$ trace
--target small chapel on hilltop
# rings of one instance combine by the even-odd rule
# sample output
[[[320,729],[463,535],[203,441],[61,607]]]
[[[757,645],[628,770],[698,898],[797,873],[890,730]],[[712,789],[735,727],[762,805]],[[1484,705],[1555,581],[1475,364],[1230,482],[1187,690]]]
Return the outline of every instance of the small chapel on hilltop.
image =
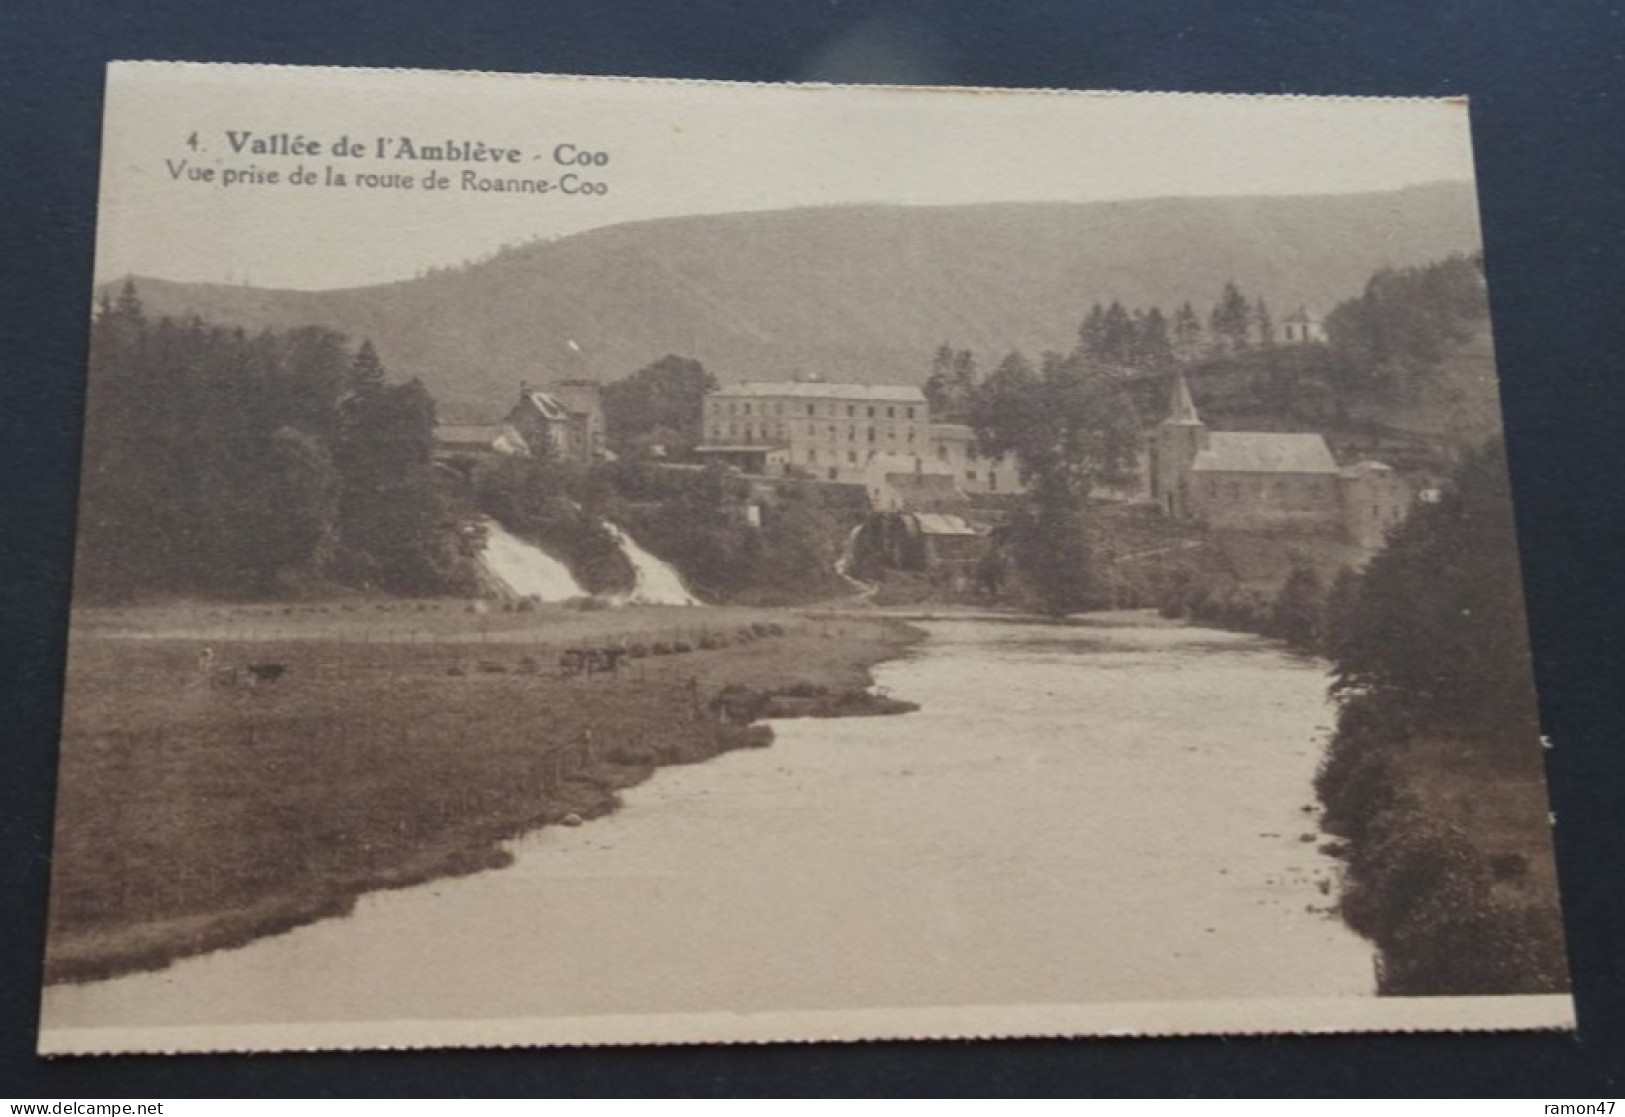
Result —
[[[1211,431],[1199,416],[1183,374],[1175,374],[1168,416],[1147,435],[1147,484],[1149,495],[1172,518],[1201,522],[1220,529],[1338,534],[1360,546],[1375,550],[1408,513],[1415,497],[1409,483],[1387,464],[1368,460],[1340,469],[1322,435],[1315,433],[1239,432]]]

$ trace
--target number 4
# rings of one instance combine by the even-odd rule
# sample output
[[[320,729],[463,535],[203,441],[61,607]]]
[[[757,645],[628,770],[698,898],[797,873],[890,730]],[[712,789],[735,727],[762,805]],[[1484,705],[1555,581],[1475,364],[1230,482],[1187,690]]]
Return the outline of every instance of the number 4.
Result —
[[[196,132],[194,130],[189,136],[185,142],[188,147],[195,151],[198,149],[198,137]]]

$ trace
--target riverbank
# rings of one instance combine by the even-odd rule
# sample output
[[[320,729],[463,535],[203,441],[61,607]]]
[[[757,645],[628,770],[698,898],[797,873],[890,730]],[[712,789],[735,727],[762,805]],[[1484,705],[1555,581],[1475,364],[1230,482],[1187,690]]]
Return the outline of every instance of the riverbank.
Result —
[[[1508,743],[1470,734],[1408,734],[1377,724],[1363,711],[1363,717],[1345,717],[1316,781],[1327,830],[1343,839],[1331,848],[1345,863],[1338,909],[1347,924],[1377,947],[1378,992],[1394,996],[1478,996],[1567,992],[1570,986],[1542,763],[1531,739]]]
[[[920,702],[916,715],[776,721],[773,748],[739,750],[712,763],[668,770],[625,794],[627,809],[581,827],[548,827],[513,843],[509,868],[366,897],[351,914],[153,973],[45,991],[41,1046],[51,1051],[106,1049],[108,1036],[139,1049],[399,1045],[430,1020],[438,1043],[577,1043],[607,1038],[611,1020],[621,1042],[853,1037],[852,1020],[911,1021],[935,1035],[964,1035],[991,1017],[1008,1034],[1220,1030],[1406,1026],[1402,1006],[1377,1008],[1368,944],[1326,911],[1337,866],[1317,850],[1309,792],[1327,711],[1321,666],[1250,637],[1120,615],[1065,626],[954,620],[925,622],[926,643],[875,668],[876,689]],[[1216,1024],[1211,1006],[1229,1004],[1233,1015]]]
[[[890,619],[815,619],[766,609],[632,609],[587,613],[547,607],[528,614],[473,615],[447,603],[391,603],[388,612],[354,603],[350,610],[171,606],[75,616],[65,712],[46,977],[49,982],[85,981],[164,966],[177,958],[232,946],[348,911],[361,894],[501,866],[511,860],[502,843],[544,825],[578,825],[617,808],[619,791],[644,781],[658,768],[770,743],[772,731],[731,714],[720,694],[822,694],[855,710],[874,664],[900,654],[919,634]],[[565,676],[557,667],[566,649],[625,648],[614,670]]]

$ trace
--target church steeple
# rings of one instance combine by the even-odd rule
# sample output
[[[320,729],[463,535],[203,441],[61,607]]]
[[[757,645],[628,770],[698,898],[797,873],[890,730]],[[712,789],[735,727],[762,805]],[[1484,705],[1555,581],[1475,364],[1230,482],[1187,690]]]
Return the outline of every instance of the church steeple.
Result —
[[[1168,416],[1150,433],[1148,441],[1148,467],[1150,496],[1161,504],[1169,515],[1180,518],[1190,518],[1196,514],[1191,475],[1197,456],[1209,446],[1209,432],[1197,411],[1183,373],[1176,373],[1172,386]]]
[[[1175,376],[1171,394],[1169,414],[1163,422],[1176,425],[1202,425],[1183,373],[1178,371]]]

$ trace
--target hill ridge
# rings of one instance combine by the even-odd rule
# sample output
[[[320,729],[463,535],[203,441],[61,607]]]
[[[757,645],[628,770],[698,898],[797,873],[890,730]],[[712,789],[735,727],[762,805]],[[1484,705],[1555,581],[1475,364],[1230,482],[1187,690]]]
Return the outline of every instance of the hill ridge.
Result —
[[[1433,183],[1374,194],[1182,197],[1082,202],[994,202],[924,206],[865,203],[637,220],[513,246],[475,263],[379,284],[317,291],[190,283],[134,276],[148,312],[263,328],[316,324],[372,339],[393,375],[421,378],[452,417],[486,417],[504,404],[521,378],[541,382],[567,376],[615,380],[671,352],[697,358],[720,380],[783,379],[802,371],[842,380],[920,382],[941,342],[975,351],[986,366],[1011,349],[1067,349],[1088,306],[1095,301],[1173,307],[1189,298],[1204,314],[1227,279],[1266,299],[1279,315],[1304,303],[1320,313],[1357,292],[1380,267],[1421,264],[1480,247],[1476,205],[1468,183]]]

